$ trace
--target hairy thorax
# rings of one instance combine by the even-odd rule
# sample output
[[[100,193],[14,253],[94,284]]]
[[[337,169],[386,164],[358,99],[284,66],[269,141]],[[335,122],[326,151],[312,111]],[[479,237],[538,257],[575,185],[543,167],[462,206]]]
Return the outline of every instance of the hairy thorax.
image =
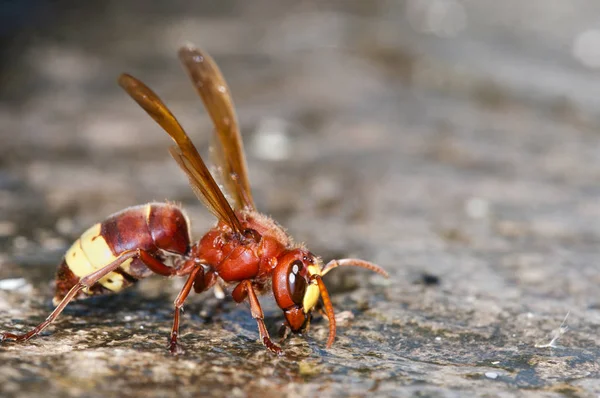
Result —
[[[193,254],[202,259],[203,263],[210,267],[226,282],[231,282],[254,279],[258,282],[267,279],[277,265],[279,257],[295,247],[290,238],[281,226],[268,217],[255,211],[239,211],[237,215],[245,231],[244,236],[234,233],[227,224],[220,222],[205,235],[193,249]]]

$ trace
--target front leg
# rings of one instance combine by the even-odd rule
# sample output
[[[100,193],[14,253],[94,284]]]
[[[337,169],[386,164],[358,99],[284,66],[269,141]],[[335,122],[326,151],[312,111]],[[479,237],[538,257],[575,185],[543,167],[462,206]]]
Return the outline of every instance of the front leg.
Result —
[[[268,350],[278,355],[282,355],[283,352],[279,346],[272,342],[264,322],[264,315],[261,307],[253,287],[249,280],[244,280],[233,289],[232,296],[236,302],[241,302],[247,298],[250,306],[252,316],[257,322],[258,327],[261,340]]]

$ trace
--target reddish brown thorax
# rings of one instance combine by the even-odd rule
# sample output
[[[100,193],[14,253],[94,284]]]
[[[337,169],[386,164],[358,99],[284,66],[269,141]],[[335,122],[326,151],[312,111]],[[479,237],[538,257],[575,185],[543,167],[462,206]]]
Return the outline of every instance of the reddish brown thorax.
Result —
[[[278,305],[284,312],[288,324],[295,333],[303,328],[309,318],[309,314],[303,310],[302,303],[305,290],[309,282],[308,267],[316,265],[316,257],[303,247],[295,247],[283,229],[271,219],[259,213],[251,211],[249,212],[238,212],[238,216],[245,230],[243,235],[234,233],[227,223],[221,222],[207,233],[192,250],[193,255],[213,269],[215,273],[226,282],[239,282],[250,278],[260,285],[266,285],[272,281],[273,293]],[[242,301],[246,296],[242,291],[234,292],[235,301]]]
[[[193,249],[193,254],[215,270],[216,274],[227,282],[234,282],[249,279],[267,279],[278,263],[278,259],[282,254],[291,249],[291,241],[288,235],[274,222],[269,218],[259,213],[252,211],[250,212],[238,212],[238,216],[242,225],[245,230],[244,235],[234,233],[227,224],[220,222],[203,237]]]

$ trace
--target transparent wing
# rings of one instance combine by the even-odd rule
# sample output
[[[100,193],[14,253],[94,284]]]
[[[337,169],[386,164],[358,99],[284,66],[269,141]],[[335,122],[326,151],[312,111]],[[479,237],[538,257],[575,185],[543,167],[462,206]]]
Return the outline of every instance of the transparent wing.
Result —
[[[242,227],[237,217],[209,171],[195,147],[177,120],[156,94],[139,80],[127,74],[122,74],[119,79],[119,84],[172,138],[178,145],[171,148],[170,152],[189,178],[192,188],[200,200],[205,204],[207,208],[221,220],[227,223],[236,232],[242,232]]]
[[[215,158],[222,174],[222,181],[235,203],[235,207],[239,209],[255,209],[249,181],[245,156],[243,146],[233,102],[230,95],[228,87],[220,70],[213,59],[207,54],[193,47],[182,47],[179,52],[179,57],[203,102],[207,111],[213,122],[217,138],[215,142]]]

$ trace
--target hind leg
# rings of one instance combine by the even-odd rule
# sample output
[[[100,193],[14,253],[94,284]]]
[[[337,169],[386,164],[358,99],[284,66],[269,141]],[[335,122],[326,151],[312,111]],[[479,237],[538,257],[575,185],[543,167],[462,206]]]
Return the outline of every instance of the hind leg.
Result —
[[[37,335],[56,319],[73,298],[75,298],[80,291],[86,288],[89,288],[105,276],[119,267],[125,261],[131,258],[141,256],[141,250],[133,250],[124,252],[116,259],[104,267],[80,279],[78,283],[72,287],[50,315],[48,316],[46,320],[28,332],[23,334],[4,333],[0,334],[0,342],[7,340],[18,341],[26,341]]]

